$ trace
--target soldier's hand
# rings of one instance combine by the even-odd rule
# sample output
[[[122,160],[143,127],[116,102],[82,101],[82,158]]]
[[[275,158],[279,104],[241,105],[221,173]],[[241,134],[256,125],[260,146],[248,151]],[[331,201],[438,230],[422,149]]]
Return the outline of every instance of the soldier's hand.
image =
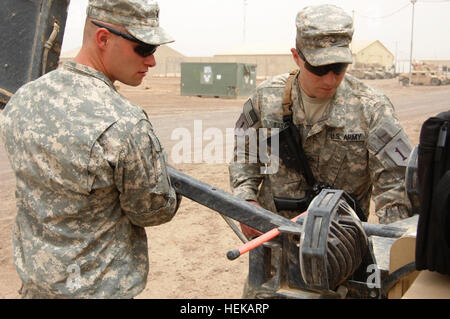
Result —
[[[253,238],[261,235],[262,233],[242,223],[240,223],[240,226],[243,233],[248,239],[252,239]],[[261,206],[258,202],[251,200],[247,200],[252,204],[261,207]]]
[[[409,210],[406,206],[400,205],[395,205],[386,208],[375,214],[379,217],[379,222],[383,224],[386,224],[398,221],[412,216],[412,211]]]
[[[257,201],[251,200],[247,200],[248,202],[254,205],[261,207],[261,206]]]

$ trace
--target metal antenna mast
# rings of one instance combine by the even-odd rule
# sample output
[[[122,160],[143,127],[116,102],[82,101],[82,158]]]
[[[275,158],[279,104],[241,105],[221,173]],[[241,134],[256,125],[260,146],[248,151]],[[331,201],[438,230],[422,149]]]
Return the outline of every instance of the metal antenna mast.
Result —
[[[413,49],[413,40],[414,22],[414,15],[415,3],[418,1],[416,0],[411,0],[412,6],[412,17],[411,34],[411,38],[410,57],[410,64],[409,81],[409,85],[411,85],[412,79],[412,71],[413,67],[412,63]]]

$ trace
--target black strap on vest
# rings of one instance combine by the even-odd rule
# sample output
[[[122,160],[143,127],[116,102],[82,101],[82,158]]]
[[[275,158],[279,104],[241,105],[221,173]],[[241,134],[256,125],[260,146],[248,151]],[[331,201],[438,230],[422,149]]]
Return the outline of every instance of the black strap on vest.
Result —
[[[282,104],[283,110],[283,122],[285,123],[286,127],[280,135],[284,139],[289,151],[290,155],[294,157],[294,166],[304,177],[309,187],[305,198],[301,199],[274,198],[275,204],[278,208],[292,210],[288,207],[294,208],[307,207],[312,199],[320,193],[322,189],[331,187],[327,184],[317,182],[314,176],[303,148],[302,138],[297,128],[293,122],[293,118],[291,92],[294,81],[300,70],[295,70],[290,73],[287,81],[284,92]],[[368,220],[363,211],[355,195],[350,193],[349,203],[362,222]],[[282,143],[280,140],[280,148]]]
[[[287,140],[291,153],[297,157],[297,163],[300,163],[300,167],[299,171],[301,171],[308,185],[312,188],[317,187],[317,182],[314,176],[310,167],[306,156],[303,148],[301,135],[296,127],[293,122],[292,101],[291,97],[292,87],[295,79],[299,72],[299,70],[295,70],[290,73],[287,81],[284,92],[282,104],[283,110],[283,121],[286,125],[286,130],[290,130],[288,136],[291,136]]]

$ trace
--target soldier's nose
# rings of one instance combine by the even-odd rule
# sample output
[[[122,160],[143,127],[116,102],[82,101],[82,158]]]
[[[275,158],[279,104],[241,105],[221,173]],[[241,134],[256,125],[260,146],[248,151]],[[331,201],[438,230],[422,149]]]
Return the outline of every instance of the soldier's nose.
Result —
[[[156,60],[154,56],[154,54],[151,55],[146,57],[144,60],[145,65],[149,67],[153,67],[156,66]]]
[[[330,70],[328,73],[322,76],[322,80],[324,84],[331,87],[335,85],[337,81],[337,75],[335,75],[333,71]]]

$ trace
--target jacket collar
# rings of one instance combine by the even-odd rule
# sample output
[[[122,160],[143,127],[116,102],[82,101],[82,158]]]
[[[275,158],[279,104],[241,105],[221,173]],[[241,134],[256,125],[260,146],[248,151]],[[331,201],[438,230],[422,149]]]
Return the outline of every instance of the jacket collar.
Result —
[[[93,68],[86,65],[80,64],[73,61],[67,61],[63,64],[63,68],[75,72],[96,78],[104,82],[113,89],[116,90],[116,89],[113,84],[108,78],[105,74]]]
[[[348,85],[344,79],[339,86],[335,94],[331,100],[329,106],[320,120],[313,126],[318,126],[318,130],[325,126],[336,128],[340,128],[345,127],[346,97],[345,92],[348,92]],[[296,76],[294,88],[297,92],[296,93],[297,96],[301,96],[298,79],[298,75]]]

